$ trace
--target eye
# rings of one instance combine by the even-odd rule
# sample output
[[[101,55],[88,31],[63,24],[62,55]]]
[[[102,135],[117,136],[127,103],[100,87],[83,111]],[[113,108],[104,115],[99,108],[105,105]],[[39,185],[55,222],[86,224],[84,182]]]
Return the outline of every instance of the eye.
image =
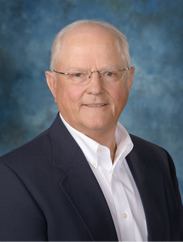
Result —
[[[111,77],[115,75],[115,73],[110,71],[106,72],[105,71],[105,75],[109,77]]]
[[[82,73],[75,73],[74,76],[77,77],[81,77],[82,75]]]
[[[83,74],[84,73],[78,72],[72,72],[70,73],[71,77],[81,77]]]

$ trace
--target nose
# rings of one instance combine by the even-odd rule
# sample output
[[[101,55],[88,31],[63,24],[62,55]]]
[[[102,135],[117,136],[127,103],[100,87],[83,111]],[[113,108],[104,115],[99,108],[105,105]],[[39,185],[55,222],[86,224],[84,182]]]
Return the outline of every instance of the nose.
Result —
[[[87,86],[86,92],[88,93],[86,94],[98,95],[103,93],[104,92],[103,83],[101,79],[101,76],[99,71],[95,70],[96,71],[91,71],[90,77],[89,75],[90,80]]]

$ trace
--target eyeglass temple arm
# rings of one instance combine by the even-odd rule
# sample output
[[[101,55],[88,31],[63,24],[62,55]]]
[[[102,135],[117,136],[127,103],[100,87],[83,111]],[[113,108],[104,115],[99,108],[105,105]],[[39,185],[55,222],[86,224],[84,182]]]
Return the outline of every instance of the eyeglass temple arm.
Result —
[[[71,73],[67,73],[59,72],[55,70],[52,71],[59,74],[71,75],[69,74]]]
[[[120,70],[120,71],[129,70],[130,68],[128,66],[127,68],[121,69]]]

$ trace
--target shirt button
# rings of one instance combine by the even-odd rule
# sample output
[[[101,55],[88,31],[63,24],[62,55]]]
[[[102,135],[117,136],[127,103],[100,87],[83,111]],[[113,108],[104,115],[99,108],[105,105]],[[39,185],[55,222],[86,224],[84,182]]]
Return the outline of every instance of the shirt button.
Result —
[[[99,147],[97,150],[98,153],[101,153],[102,151],[101,147],[100,149]]]
[[[126,213],[122,213],[122,218],[125,219],[127,218],[127,214]]]
[[[115,177],[113,173],[112,176],[113,180]]]
[[[92,162],[93,166],[97,166],[97,162],[95,161]]]

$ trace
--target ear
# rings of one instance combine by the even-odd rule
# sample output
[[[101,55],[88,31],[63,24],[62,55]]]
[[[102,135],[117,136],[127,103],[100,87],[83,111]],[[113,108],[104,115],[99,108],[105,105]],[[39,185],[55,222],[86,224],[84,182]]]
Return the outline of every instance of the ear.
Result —
[[[54,76],[53,72],[49,71],[47,71],[45,72],[47,83],[47,84],[54,97],[55,99],[56,97],[56,78]]]
[[[129,71],[128,85],[129,91],[130,91],[133,81],[133,76],[135,71],[135,67],[131,67]]]

